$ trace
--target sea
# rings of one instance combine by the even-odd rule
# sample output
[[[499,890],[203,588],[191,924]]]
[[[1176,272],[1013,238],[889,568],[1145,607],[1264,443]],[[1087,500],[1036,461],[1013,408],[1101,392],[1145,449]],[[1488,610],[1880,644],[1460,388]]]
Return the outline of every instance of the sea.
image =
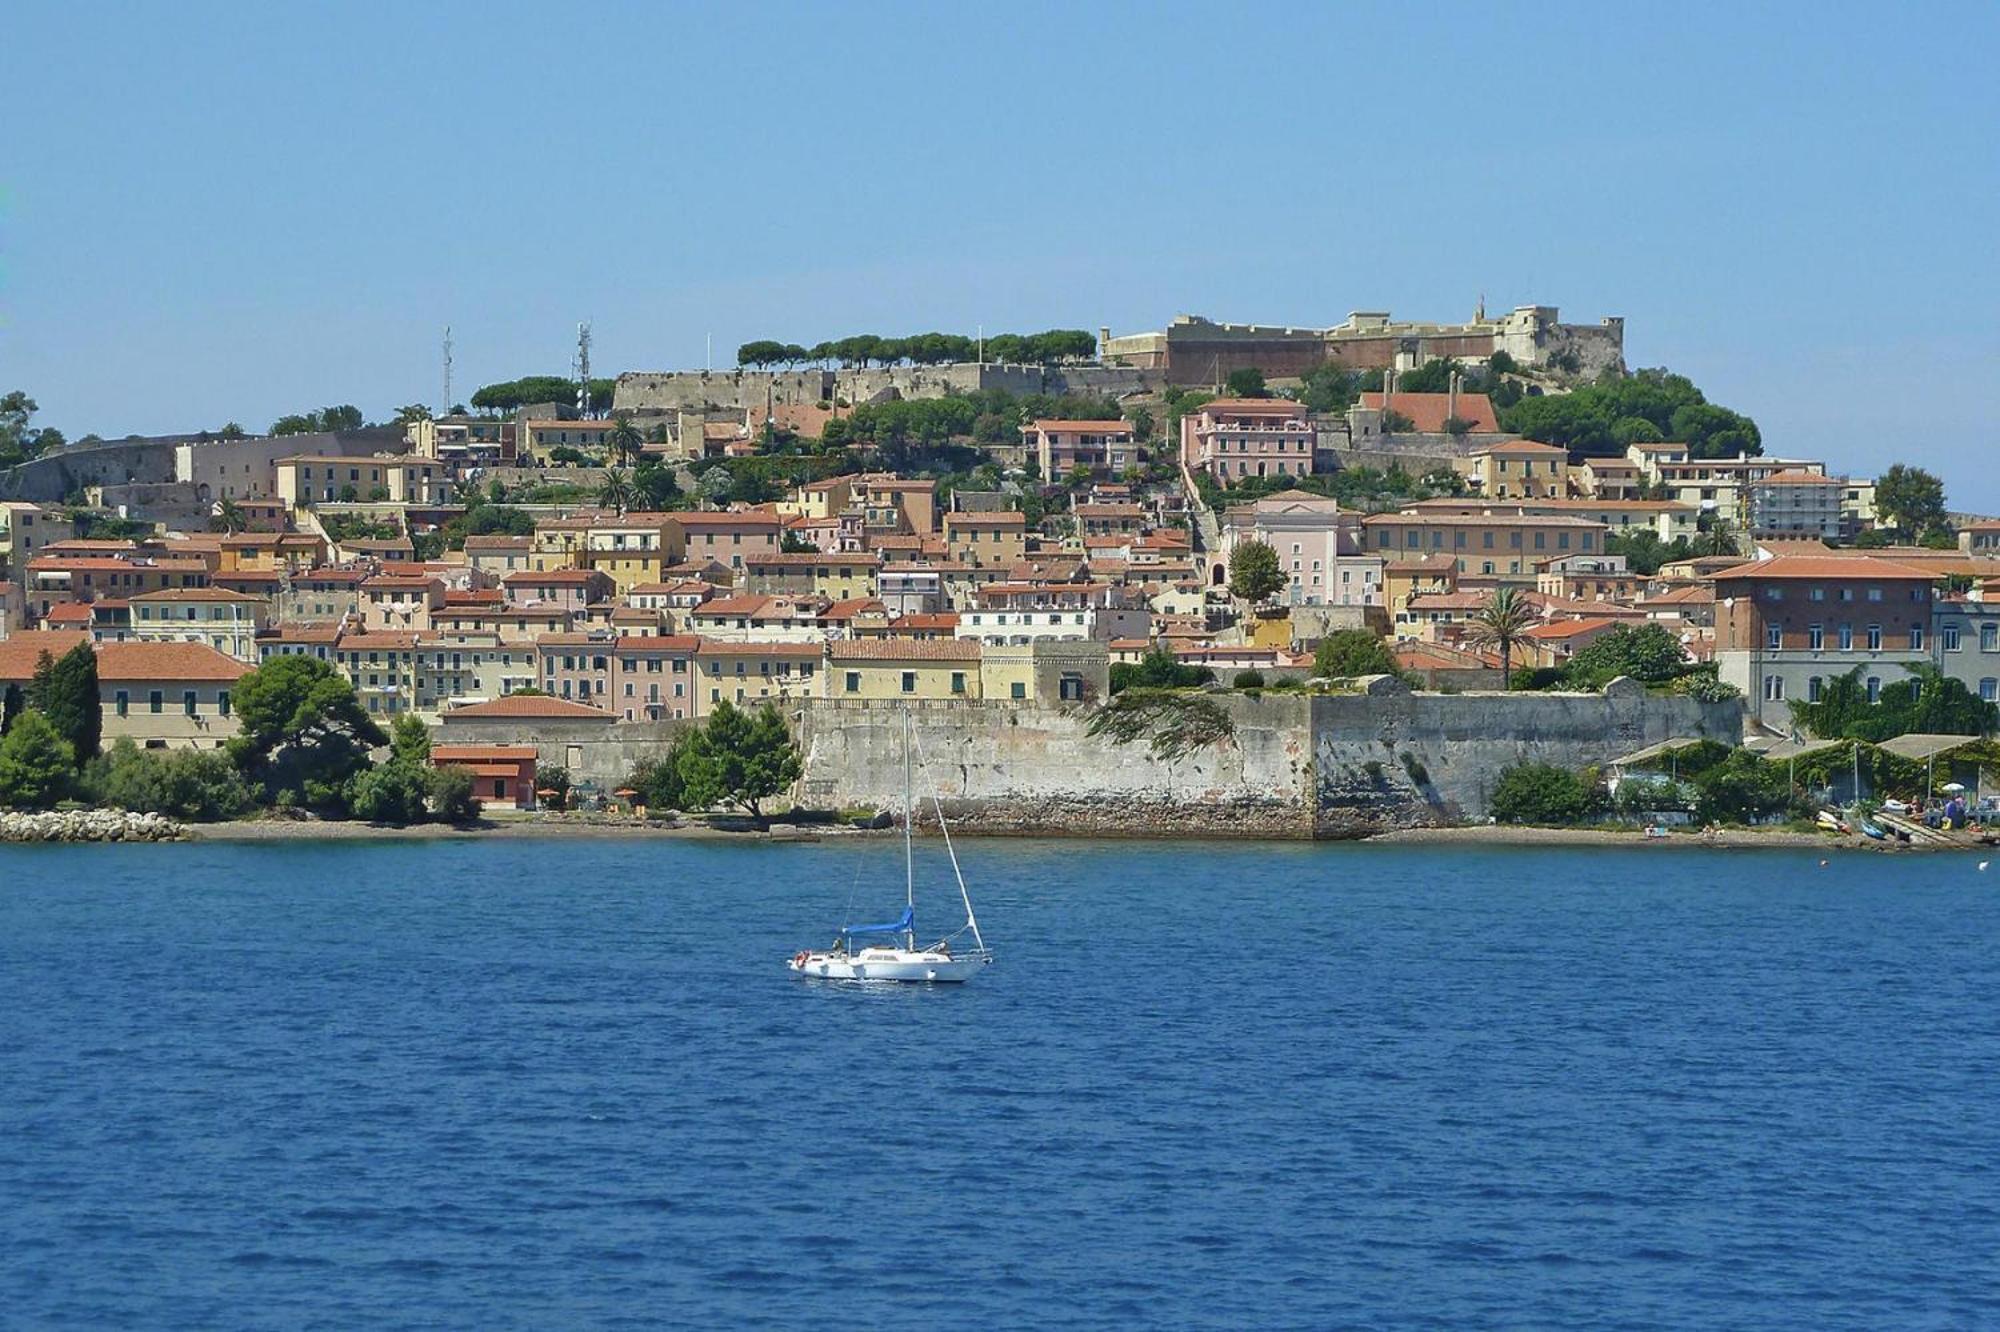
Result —
[[[858,986],[793,979],[783,961],[848,921],[895,918],[905,892],[899,844],[889,841],[387,840],[0,849],[0,1327],[277,1328],[915,1327],[1090,1328],[1977,1328],[2000,1322],[2000,874],[1967,855],[1888,856],[1761,850],[967,840],[960,856],[995,964],[964,987]],[[941,847],[923,842],[917,867],[919,928],[944,934],[964,918]]]

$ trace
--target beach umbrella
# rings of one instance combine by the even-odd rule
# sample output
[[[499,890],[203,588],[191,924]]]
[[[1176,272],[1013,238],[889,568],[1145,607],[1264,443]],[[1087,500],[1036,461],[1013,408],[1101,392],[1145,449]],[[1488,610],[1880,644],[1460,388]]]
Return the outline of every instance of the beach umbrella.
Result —
[[[1941,786],[1939,789],[1947,793],[1962,793],[1967,789],[1964,784],[1957,782],[1950,782]]]
[[[635,790],[628,787],[622,787],[615,790],[613,794],[619,797],[631,797],[639,793]]]

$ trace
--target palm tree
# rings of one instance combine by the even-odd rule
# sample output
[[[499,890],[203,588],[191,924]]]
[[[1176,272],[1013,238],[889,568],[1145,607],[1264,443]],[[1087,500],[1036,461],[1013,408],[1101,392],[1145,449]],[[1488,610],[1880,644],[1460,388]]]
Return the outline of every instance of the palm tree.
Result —
[[[224,498],[216,508],[212,526],[219,526],[224,533],[235,534],[244,530],[246,522],[243,512],[233,499]]]
[[[625,514],[633,500],[635,492],[627,473],[618,469],[608,471],[600,487],[597,498],[600,505],[609,508],[615,508],[621,517]]]
[[[1698,556],[1707,555],[1737,555],[1739,551],[1736,536],[1726,519],[1718,517],[1714,519],[1707,530],[1697,535],[1692,545],[1693,553]]]
[[[614,427],[605,434],[605,442],[618,462],[627,465],[641,452],[644,441],[642,435],[632,424],[629,417],[622,414],[614,418]]]
[[[1468,618],[1468,638],[1475,646],[1496,648],[1500,656],[1504,688],[1511,688],[1511,657],[1513,648],[1537,619],[1536,607],[1515,587],[1500,587],[1493,592],[1486,604]]]

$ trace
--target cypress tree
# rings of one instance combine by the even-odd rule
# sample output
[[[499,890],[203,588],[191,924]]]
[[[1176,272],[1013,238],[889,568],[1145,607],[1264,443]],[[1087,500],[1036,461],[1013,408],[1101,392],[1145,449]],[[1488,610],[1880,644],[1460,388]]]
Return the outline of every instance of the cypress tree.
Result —
[[[19,684],[10,681],[0,695],[0,735],[4,735],[25,707],[25,699]]]
[[[79,764],[99,754],[102,724],[98,676],[94,650],[88,643],[81,643],[51,664],[45,683],[41,683],[42,671],[38,662],[36,704],[70,746]]]

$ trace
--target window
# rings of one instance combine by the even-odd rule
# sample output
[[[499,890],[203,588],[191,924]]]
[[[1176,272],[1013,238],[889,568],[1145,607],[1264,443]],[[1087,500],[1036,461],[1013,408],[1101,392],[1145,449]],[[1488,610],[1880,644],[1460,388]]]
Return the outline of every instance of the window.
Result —
[[[1840,650],[1845,651],[1853,650],[1853,629],[1851,624],[1841,624],[1838,630],[1838,646]]]
[[[1765,599],[1774,602],[1783,600],[1783,589],[1775,585],[1770,585],[1765,588]]]
[[[1881,602],[1883,599],[1883,589],[1878,586],[1874,586],[1867,589],[1867,600],[1871,602]]]
[[[1979,695],[1982,700],[1992,702],[2000,699],[2000,682],[1991,676],[1979,680]]]
[[[845,677],[845,692],[854,693],[859,691],[861,678],[860,673],[856,671],[848,671]]]
[[[1026,699],[1026,683],[1021,681],[1011,682],[1010,691],[1010,698],[1017,701]]]
[[[186,690],[183,697],[184,715],[192,717],[197,716],[197,694],[195,690]]]
[[[1878,703],[1880,699],[1881,682],[1879,677],[1870,676],[1866,680],[1866,691],[1867,699],[1870,704]]]
[[[1772,674],[1764,677],[1764,700],[1769,701],[1782,701],[1784,697],[1784,685],[1783,676]]]
[[[1869,651],[1880,651],[1883,643],[1882,627],[1878,624],[1872,624],[1867,627],[1866,633],[1867,637],[1866,646]]]
[[[1942,650],[1955,652],[1960,650],[1961,642],[1961,627],[1955,623],[1947,623],[1941,629]]]
[[[116,715],[122,718],[129,715],[130,696],[129,691],[121,689],[115,692],[115,705]]]
[[[901,691],[906,694],[916,692],[916,673],[912,671],[906,671],[901,674]]]
[[[1783,643],[1783,633],[1781,624],[1773,623],[1767,625],[1766,643],[1767,649],[1774,650],[1782,649]]]
[[[1823,677],[1811,676],[1808,682],[1808,701],[1816,703],[1820,701],[1823,685]]]
[[[1923,625],[1911,625],[1909,632],[1909,650],[1914,651],[1921,651],[1924,647],[1925,632]]]
[[[1825,600],[1825,589],[1819,586],[1815,586],[1810,590],[1809,599],[1815,602],[1821,602]]]
[[[952,672],[950,679],[950,692],[956,695],[965,693],[966,678],[964,672]]]
[[[1990,623],[1983,623],[1980,627],[1980,651],[1985,652],[1990,652],[2000,648],[2000,624]]]
[[[164,695],[162,690],[154,690],[149,692],[149,713],[154,714],[163,714],[164,702]]]
[[[1813,651],[1821,651],[1824,646],[1824,638],[1823,625],[1813,624],[1808,627],[1808,648]]]

